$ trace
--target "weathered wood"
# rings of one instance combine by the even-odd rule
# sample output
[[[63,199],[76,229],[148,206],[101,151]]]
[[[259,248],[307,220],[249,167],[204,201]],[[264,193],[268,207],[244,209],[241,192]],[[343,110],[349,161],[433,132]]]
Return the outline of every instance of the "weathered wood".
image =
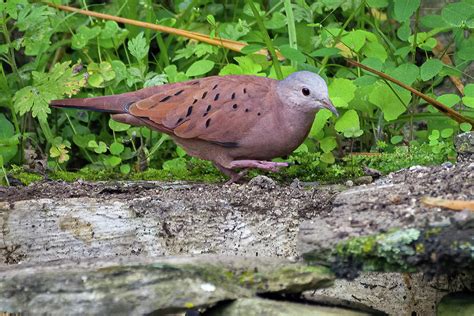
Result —
[[[322,191],[288,190],[282,187],[269,191],[257,187],[237,186],[225,187],[217,186],[188,185],[179,187],[158,185],[146,186],[142,183],[92,184],[60,184],[48,182],[24,189],[31,190],[30,196],[43,191],[46,196],[57,194],[59,198],[44,198],[0,203],[0,254],[4,259],[0,264],[20,262],[43,262],[53,260],[76,260],[88,258],[102,258],[141,254],[151,258],[166,255],[210,253],[285,257],[296,257],[296,234],[301,218],[310,218],[329,202],[333,194]],[[66,195],[82,195],[76,198],[61,198]]]
[[[320,306],[283,301],[277,301],[259,298],[243,298],[213,309],[206,313],[206,315],[213,316],[223,315],[232,316],[242,316],[240,315],[253,316],[267,315],[278,316],[303,316],[307,315],[328,316],[354,316],[371,315],[369,314],[363,313],[340,308]]]
[[[428,207],[422,203],[423,197],[430,195],[434,197],[462,200],[470,200],[474,195],[474,163],[461,163],[455,166],[425,167],[415,167],[393,174],[377,183],[353,188],[337,195],[333,202],[333,207],[326,216],[319,216],[302,223],[299,232],[299,250],[308,260],[326,263],[344,269],[352,269],[348,266],[342,266],[347,263],[358,270],[427,272],[431,274],[454,273],[474,268],[474,214],[468,210],[461,212],[457,212],[447,209]]]
[[[0,310],[15,313],[64,315],[72,313],[94,315],[121,315],[157,313],[159,314],[184,311],[191,308],[209,307],[220,301],[252,296],[258,293],[301,292],[307,289],[314,289],[331,284],[333,276],[327,269],[310,267],[278,259],[211,256],[181,257],[152,260],[145,258],[130,258],[119,260],[81,260],[77,262],[37,264],[28,264],[10,267],[0,273]]]

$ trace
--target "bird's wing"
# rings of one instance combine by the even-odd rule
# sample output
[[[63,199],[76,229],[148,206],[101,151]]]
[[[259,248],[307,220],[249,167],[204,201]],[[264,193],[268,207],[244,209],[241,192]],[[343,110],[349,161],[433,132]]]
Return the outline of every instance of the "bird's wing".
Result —
[[[267,101],[276,81],[267,78],[248,76],[225,76],[223,77],[210,77],[174,85],[165,90],[132,104],[129,109],[129,113],[135,116],[149,120],[181,138],[196,138],[228,146],[238,145],[240,139],[265,115],[269,112],[272,107]]]

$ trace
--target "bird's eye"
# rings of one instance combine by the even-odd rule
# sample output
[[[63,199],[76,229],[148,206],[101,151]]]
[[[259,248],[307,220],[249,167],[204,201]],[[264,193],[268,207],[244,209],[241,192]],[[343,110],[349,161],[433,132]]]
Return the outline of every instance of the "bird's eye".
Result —
[[[310,95],[310,90],[308,88],[304,88],[302,89],[302,93],[305,97],[306,96]]]

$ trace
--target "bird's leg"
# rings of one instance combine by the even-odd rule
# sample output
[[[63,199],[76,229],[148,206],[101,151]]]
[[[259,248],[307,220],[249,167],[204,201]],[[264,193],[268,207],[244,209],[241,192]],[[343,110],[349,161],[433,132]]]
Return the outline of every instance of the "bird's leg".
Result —
[[[258,161],[260,160],[235,160],[230,163],[230,167],[231,169],[238,168],[256,168],[260,169],[274,172],[278,172],[281,167],[288,167],[289,164],[285,162],[260,161]]]
[[[238,173],[230,169],[226,168],[221,165],[217,163],[214,163],[215,166],[224,174],[231,178],[225,183],[228,184],[237,183],[247,174],[248,170],[244,170]]]

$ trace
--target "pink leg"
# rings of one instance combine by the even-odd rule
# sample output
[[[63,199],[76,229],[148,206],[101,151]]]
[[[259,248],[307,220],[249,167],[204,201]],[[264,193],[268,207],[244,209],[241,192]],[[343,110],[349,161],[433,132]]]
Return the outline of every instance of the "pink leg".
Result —
[[[274,172],[278,172],[281,167],[288,167],[289,164],[285,162],[260,161],[257,160],[235,160],[230,163],[230,167],[231,169],[238,168],[256,168],[260,169]]]

